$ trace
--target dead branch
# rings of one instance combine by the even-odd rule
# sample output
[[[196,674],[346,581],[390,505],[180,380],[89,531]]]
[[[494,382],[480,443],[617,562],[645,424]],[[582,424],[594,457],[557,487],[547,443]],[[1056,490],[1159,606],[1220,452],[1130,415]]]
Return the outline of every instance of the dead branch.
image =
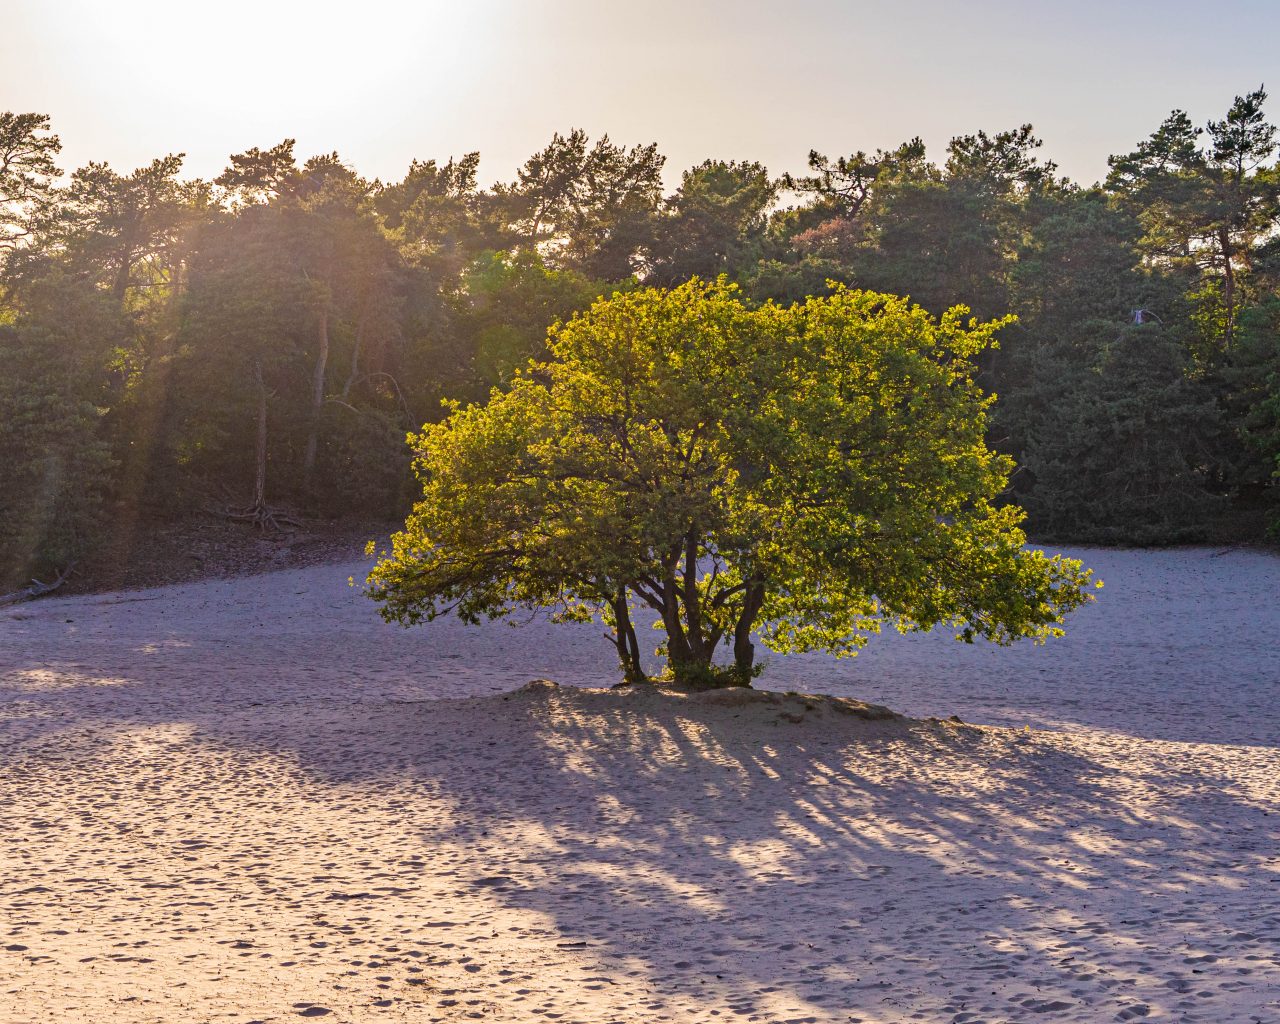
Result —
[[[58,573],[57,578],[47,583],[32,578],[31,585],[21,590],[0,596],[0,606],[28,601],[55,591],[65,583],[74,570],[74,566],[69,566]]]

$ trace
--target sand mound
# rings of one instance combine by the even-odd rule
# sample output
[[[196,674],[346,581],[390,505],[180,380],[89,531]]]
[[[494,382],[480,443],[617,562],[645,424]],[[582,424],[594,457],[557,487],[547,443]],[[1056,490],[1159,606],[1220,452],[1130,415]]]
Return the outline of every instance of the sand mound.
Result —
[[[885,707],[853,699],[825,695],[759,690],[747,687],[733,687],[693,691],[684,691],[660,684],[620,685],[605,689],[585,687],[564,688],[552,680],[538,679],[529,682],[511,694],[495,698],[505,703],[513,697],[554,699],[584,711],[612,709],[621,706],[651,714],[661,713],[662,709],[690,713],[697,709],[747,709],[752,713],[748,721],[771,724],[787,721],[795,724],[807,718],[820,718],[830,715],[840,715],[867,721],[908,723],[908,719]]]

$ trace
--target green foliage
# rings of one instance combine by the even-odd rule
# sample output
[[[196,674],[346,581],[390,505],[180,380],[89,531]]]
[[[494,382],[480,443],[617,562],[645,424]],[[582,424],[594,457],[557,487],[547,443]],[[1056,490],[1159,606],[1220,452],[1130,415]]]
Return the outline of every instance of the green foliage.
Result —
[[[1023,466],[1028,478],[1018,490],[1034,527],[1040,535],[1106,543],[1164,544],[1200,540],[1223,500],[1212,493],[1210,476],[1222,426],[1212,391],[1191,376],[1187,348],[1159,324],[1127,325],[1096,321],[1077,330],[1072,347],[1046,351],[1029,384],[1044,406],[1023,437]]]
[[[1210,121],[1203,131],[1195,128],[1183,110],[1174,110],[1155,133],[1130,154],[1112,157],[1108,188],[1136,211],[1145,229],[1143,248],[1155,258],[1198,271],[1204,285],[1198,292],[1211,303],[1199,319],[1210,349],[1230,350],[1235,342],[1237,317],[1248,299],[1248,274],[1252,249],[1273,229],[1280,212],[1280,173],[1265,164],[1276,151],[1276,128],[1265,120],[1262,109],[1267,93],[1262,88],[1236,98],[1223,121]],[[1208,135],[1208,146],[1200,146],[1200,136]]]
[[[91,163],[74,172],[58,203],[42,224],[44,246],[64,254],[73,267],[94,275],[123,307],[137,302],[139,290],[150,289],[171,281],[179,239],[207,199],[207,186],[179,182],[182,155],[169,155],[123,176],[104,163]]]
[[[103,371],[120,340],[124,326],[107,301],[92,290],[62,277],[43,280],[29,297],[29,305],[14,327],[0,327],[0,361],[6,369],[0,376],[0,581],[11,584],[50,570],[66,568],[88,552],[102,539],[107,525],[112,476],[117,464],[104,430],[105,403],[111,399],[102,388]]]
[[[556,133],[548,147],[531,157],[520,170],[517,182],[494,189],[496,205],[522,247],[542,252],[557,266],[572,268],[588,276],[617,280],[628,278],[638,266],[641,251],[650,238],[661,199],[661,171],[665,161],[654,144],[627,149],[611,142],[607,135],[592,145],[584,131],[572,130],[567,137]]]
[[[472,262],[460,280],[455,303],[456,330],[471,342],[465,348],[471,355],[473,380],[480,385],[476,397],[485,394],[492,385],[505,384],[531,359],[543,359],[548,328],[591,304],[596,298],[616,290],[605,282],[593,280],[575,271],[550,269],[538,254],[526,251],[513,255],[495,252],[485,253]]]
[[[683,173],[680,187],[668,203],[649,256],[647,282],[670,287],[695,276],[710,279],[724,273],[735,277],[755,264],[764,253],[769,211],[776,199],[780,185],[760,163],[752,162],[707,161]]]
[[[1012,281],[1016,303],[1024,319],[1006,338],[1007,359],[1000,370],[1004,388],[997,417],[1021,466],[1014,490],[1038,535],[1108,543],[1169,543],[1200,538],[1223,503],[1211,490],[1225,428],[1213,394],[1195,370],[1186,300],[1179,294],[1181,281],[1140,267],[1137,257],[1138,222],[1097,192],[1060,191],[1032,203],[1035,226],[1023,248]],[[1140,310],[1145,323],[1134,324]]]
[[[462,272],[470,255],[480,251],[500,247],[502,233],[495,225],[486,223],[484,204],[475,183],[480,154],[471,152],[456,162],[452,159],[441,166],[434,160],[413,162],[403,181],[383,189],[373,199],[387,234],[399,243],[404,258],[437,282],[456,277]]]
[[[1280,299],[1280,173],[1274,163],[1276,135],[1259,89],[1238,97],[1222,117],[1199,128],[1178,110],[1131,153],[1115,156],[1105,189],[1082,190],[1059,178],[1030,126],[958,136],[935,163],[918,137],[895,148],[833,158],[810,152],[808,176],[774,178],[757,162],[708,160],[686,171],[674,193],[662,195],[662,157],[652,145],[624,146],[577,131],[554,135],[505,185],[479,187],[479,154],[413,162],[400,182],[365,180],[332,152],[301,160],[291,139],[234,155],[214,182],[184,180],[180,154],[125,172],[92,162],[58,182],[59,141],[44,114],[0,114],[0,316],[11,373],[4,384],[10,507],[66,509],[45,521],[87,524],[73,531],[23,526],[11,550],[49,550],[54,562],[87,542],[46,542],[41,536],[90,537],[104,507],[126,533],[131,520],[265,493],[305,514],[399,514],[412,487],[403,433],[441,415],[441,400],[480,401],[492,387],[521,389],[516,376],[528,359],[556,363],[546,330],[614,292],[728,275],[747,304],[800,305],[831,290],[829,282],[908,297],[937,317],[961,303],[988,321],[1018,315],[972,362],[984,390],[1001,395],[987,443],[1019,459],[1011,497],[1033,511],[1032,528],[1060,538],[1129,542],[1214,535],[1218,523],[1257,513],[1276,496],[1275,308]],[[604,610],[627,632],[629,618],[612,592]],[[38,479],[64,497],[31,502]]]
[[[60,172],[54,162],[61,148],[59,137],[50,133],[50,118],[45,114],[0,112],[0,251],[12,249],[31,233],[33,223],[45,214],[53,195],[52,181]]]
[[[307,342],[314,322],[313,294],[301,269],[292,220],[281,209],[261,205],[207,225],[195,241],[175,349],[164,385],[170,397],[168,433],[180,471],[230,492],[248,496],[254,483],[257,415],[260,397],[268,403],[270,426],[277,427],[269,441],[268,458],[277,470],[275,482],[286,492],[299,485],[296,455],[306,421]]]
[[[817,198],[817,207],[827,214],[854,220],[880,187],[890,181],[917,177],[927,172],[926,149],[920,138],[916,137],[892,151],[877,150],[870,158],[863,150],[833,161],[816,151],[810,151],[808,161],[813,175],[797,179],[787,175],[783,181],[784,186],[801,192],[814,194]]]
[[[551,333],[548,362],[535,363],[484,405],[460,406],[413,438],[423,498],[368,581],[387,618],[410,623],[453,611],[469,622],[542,606],[565,618],[602,613],[614,626],[620,660],[629,675],[641,670],[632,617],[642,609],[657,615],[671,672],[682,683],[707,683],[721,642],[733,647],[732,677],[744,683],[754,671],[753,628],[773,651],[824,650],[850,655],[886,621],[906,630],[949,624],[967,641],[978,635],[1001,643],[1055,634],[1064,614],[1084,601],[1087,574],[1077,563],[1024,550],[1017,508],[996,506],[1011,465],[983,443],[989,402],[973,384],[973,358],[988,345],[999,323],[965,326],[962,307],[937,320],[899,298],[843,289],[800,305],[747,307],[728,284],[704,285],[695,280],[671,291],[645,289],[604,300]]]
[[[1009,309],[1008,273],[1026,228],[1026,204],[1060,187],[1053,177],[1054,164],[1040,162],[1034,151],[1040,146],[1029,125],[991,137],[984,133],[952,139],[945,169],[927,161],[924,145],[916,138],[890,152],[878,151],[872,158],[861,152],[833,163],[818,153],[809,154],[815,175],[790,184],[817,197],[816,205],[834,215],[795,236],[793,246],[804,256],[824,258],[844,266],[843,273],[830,275],[875,290],[907,295],[937,315],[960,302],[991,318]]]
[[[358,408],[338,403],[325,405],[320,436],[321,442],[317,474],[323,485],[316,500],[318,508],[332,515],[392,516],[404,514],[412,502],[411,452],[405,442],[404,415],[395,410],[385,411],[375,408]]]
[[[742,274],[740,283],[746,296],[758,302],[771,301],[786,305],[804,301],[807,297],[827,293],[831,282],[847,283],[848,270],[837,261],[809,255],[798,260],[786,262],[777,259],[761,260],[752,268]]]
[[[1242,319],[1240,341],[1235,360],[1226,371],[1235,422],[1249,457],[1236,471],[1238,477],[1252,490],[1267,493],[1272,482],[1280,479],[1280,297],[1276,297],[1248,311]],[[1280,503],[1271,498],[1273,533],[1280,533]]]

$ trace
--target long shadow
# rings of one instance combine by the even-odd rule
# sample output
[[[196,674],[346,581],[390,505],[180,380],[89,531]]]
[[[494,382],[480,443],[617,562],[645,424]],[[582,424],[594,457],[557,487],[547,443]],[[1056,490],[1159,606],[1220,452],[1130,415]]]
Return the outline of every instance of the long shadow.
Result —
[[[481,846],[463,895],[552,921],[558,937],[586,944],[593,958],[645,979],[654,1019],[688,1020],[708,1013],[800,1019],[840,1011],[842,1019],[896,1020],[908,1010],[947,1020],[1015,1020],[1115,1006],[1103,1020],[1134,1006],[1190,1014],[1276,973],[1280,918],[1271,810],[1276,787],[1250,790],[1176,759],[1129,764],[1084,755],[1062,745],[940,724],[870,724],[785,701],[778,714],[671,699],[658,702],[560,692],[550,696],[514,695],[506,711],[493,700],[428,702],[353,715],[343,728],[344,750],[395,750],[395,756],[335,759],[310,738],[292,753],[314,776],[344,787],[394,776],[427,786],[453,804],[452,839]],[[1203,977],[1192,955],[1227,960],[1252,953],[1258,962]],[[1279,767],[1273,751],[1253,755]],[[440,836],[423,833],[427,852]],[[567,1012],[551,998],[546,1012]],[[263,732],[266,746],[284,738]]]
[[[294,688],[252,706],[243,693],[193,710],[162,687],[84,670],[62,692],[39,685],[31,731],[9,734],[15,750],[86,726],[110,734],[158,724],[190,724],[194,741],[234,748],[250,768],[260,757],[284,757],[315,783],[313,799],[348,805],[394,791],[412,807],[414,793],[429,793],[451,807],[450,820],[420,833],[420,853],[429,859],[445,845],[475,849],[460,860],[455,901],[482,915],[490,908],[548,922],[558,940],[586,945],[576,953],[642,984],[651,1000],[630,1019],[702,1020],[712,1014],[749,1019],[990,1020],[1112,1018],[1135,1007],[1184,1014],[1232,1012],[1249,989],[1280,978],[1280,900],[1274,811],[1280,754],[1260,748],[1230,750],[1246,777],[1201,762],[1206,749],[1167,744],[1136,761],[1131,743],[1109,757],[1095,742],[921,723],[869,723],[799,701],[738,706],[567,690],[492,698],[401,703],[302,699]],[[564,978],[536,1010],[573,1015],[574,981]],[[499,1001],[501,980],[478,968],[467,995]],[[423,937],[442,963],[462,964],[461,947]],[[381,881],[410,891],[420,864]],[[111,695],[137,687],[126,702]]]
[[[889,728],[770,717],[763,724],[741,709],[581,700],[570,694],[516,698],[518,729],[492,700],[387,704],[421,647],[400,646],[379,661],[368,646],[344,652],[348,638],[246,633],[215,647],[178,620],[148,641],[146,671],[136,671],[138,651],[102,635],[77,658],[5,652],[10,681],[0,696],[0,754],[86,726],[109,732],[156,724],[189,723],[196,739],[239,749],[247,756],[286,754],[321,787],[370,796],[388,786],[430,789],[456,809],[446,835],[421,833],[427,855],[444,840],[489,844],[503,863],[464,881],[464,899],[547,919],[565,941],[582,941],[598,960],[621,964],[652,988],[655,1016],[776,1014],[801,1018],[824,1008],[893,1021],[910,1011],[1009,1020],[1055,1005],[1145,1005],[1187,1017],[1265,976],[1275,985],[1280,916],[1273,816],[1280,765],[1274,744],[1221,753],[1166,744],[1143,761],[1124,761],[1064,736],[1048,742],[938,727]],[[1253,766],[1246,781],[1197,759],[1216,756]],[[198,685],[198,706],[170,675],[216,679],[222,690]],[[474,659],[458,678],[469,684],[493,668]],[[1230,968],[1183,963],[1208,955]],[[1265,681],[1252,680],[1246,694],[1254,703]]]

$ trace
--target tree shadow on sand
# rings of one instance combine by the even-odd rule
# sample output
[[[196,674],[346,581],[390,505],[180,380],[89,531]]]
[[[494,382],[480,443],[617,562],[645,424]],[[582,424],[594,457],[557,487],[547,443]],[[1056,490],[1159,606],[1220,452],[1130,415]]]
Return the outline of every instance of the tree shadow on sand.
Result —
[[[324,955],[369,963],[369,947],[416,944],[427,970],[462,979],[426,998],[440,1015],[472,1004],[516,1015],[598,1023],[590,999],[616,1010],[616,1020],[956,1020],[1132,1019],[1163,1012],[1187,1021],[1250,1020],[1244,1008],[1280,1008],[1280,863],[1275,857],[1280,752],[1272,748],[1138,742],[1120,736],[1029,733],[843,714],[832,701],[749,692],[708,697],[536,687],[505,696],[420,702],[233,700],[184,709],[177,693],[115,704],[110,693],[134,683],[105,674],[66,679],[67,705],[39,683],[34,718],[7,739],[33,757],[76,744],[76,771],[100,773],[101,785],[129,785],[111,751],[160,726],[189,758],[220,757],[223,790],[206,796],[233,808],[238,790],[269,792],[284,765],[302,788],[286,790],[281,834],[301,837],[313,811],[331,832],[346,824],[366,853],[320,847],[301,862],[348,878],[342,885],[281,877],[274,899],[342,925]],[[371,927],[408,911],[438,918],[415,932],[372,939]],[[157,805],[151,825],[180,835],[182,803]],[[129,762],[140,778],[164,776],[166,755],[159,745],[148,762]],[[399,830],[394,842],[379,843],[379,822]],[[629,992],[625,1005],[610,996],[615,985]],[[298,876],[297,854],[279,874]],[[510,942],[487,945],[501,928]]]
[[[452,801],[452,821],[422,834],[427,853],[443,838],[470,851],[458,860],[456,905],[523,911],[527,920],[550,921],[560,942],[579,943],[590,961],[645,985],[644,1019],[1022,1020],[1090,1012],[1090,1019],[1133,1018],[1161,1010],[1193,1020],[1248,1003],[1250,990],[1276,998],[1280,909],[1269,806],[1274,799],[1275,751],[1254,750],[1247,783],[1229,781],[1201,762],[1167,748],[1144,760],[1089,756],[1058,740],[935,722],[868,721],[833,710],[831,702],[769,696],[735,704],[669,696],[528,690],[507,697],[404,705],[351,720],[342,738],[345,751],[381,749],[386,755],[335,758],[311,737],[301,763],[332,783],[351,784],[394,768]],[[567,978],[528,1010],[572,1018],[576,979]],[[476,968],[471,995],[497,997],[506,981]]]

